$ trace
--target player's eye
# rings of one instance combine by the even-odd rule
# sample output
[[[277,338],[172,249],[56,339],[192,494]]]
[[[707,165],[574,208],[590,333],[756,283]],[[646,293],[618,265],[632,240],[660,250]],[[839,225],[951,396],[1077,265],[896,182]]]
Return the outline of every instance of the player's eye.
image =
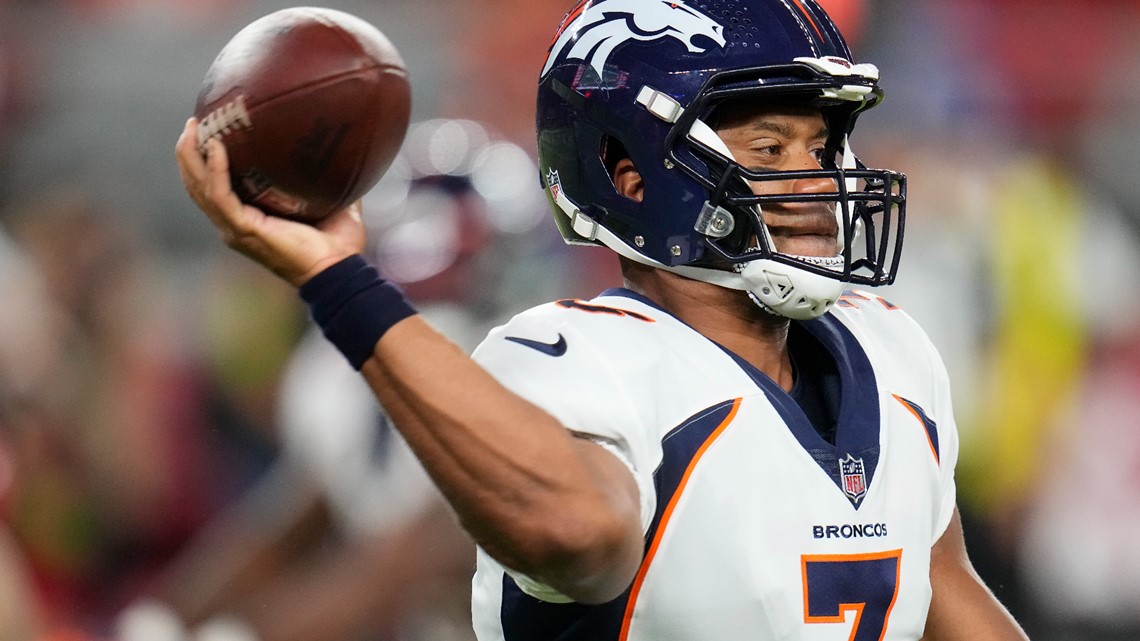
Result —
[[[778,144],[762,144],[752,147],[750,150],[749,156],[753,164],[765,166],[769,166],[778,162],[784,153],[784,149],[782,145]]]

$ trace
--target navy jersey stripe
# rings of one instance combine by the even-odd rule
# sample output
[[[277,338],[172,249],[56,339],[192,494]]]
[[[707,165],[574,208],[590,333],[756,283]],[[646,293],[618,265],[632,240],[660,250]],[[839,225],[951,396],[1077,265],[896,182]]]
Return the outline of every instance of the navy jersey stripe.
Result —
[[[594,605],[575,603],[548,603],[525,594],[509,575],[504,574],[502,603],[500,615],[506,641],[615,641],[620,638],[623,620],[634,586],[630,586],[622,595],[607,603]],[[680,488],[691,463],[704,445],[734,410],[735,400],[729,400],[697,413],[669,432],[662,441],[663,453],[662,463],[653,474],[657,498],[657,509],[645,537],[647,554],[657,534],[669,505]],[[637,573],[639,578],[644,575],[645,567]]]
[[[655,472],[654,479],[657,497],[657,506],[655,514],[646,535],[647,542],[651,543],[655,538],[666,509],[674,498],[689,467],[690,463],[710,437],[732,412],[734,408],[735,400],[728,400],[698,413],[667,434],[662,441],[663,453],[662,463]]]
[[[921,407],[915,403],[898,395],[892,395],[901,403],[921,422],[926,432],[930,446],[936,462],[940,462],[940,452],[937,428],[935,421],[929,417]]]

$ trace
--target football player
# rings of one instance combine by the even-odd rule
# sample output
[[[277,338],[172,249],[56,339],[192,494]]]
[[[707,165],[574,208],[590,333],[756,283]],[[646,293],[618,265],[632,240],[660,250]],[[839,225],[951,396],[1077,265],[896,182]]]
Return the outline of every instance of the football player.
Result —
[[[358,208],[350,208],[315,229],[274,219],[240,203],[230,189],[224,147],[212,140],[201,157],[191,120],[176,148],[186,190],[234,246],[297,285],[326,335],[363,375],[480,547],[472,606],[480,639],[854,639],[1025,639],[1024,632],[972,571],[955,506],[956,434],[945,370],[929,340],[901,309],[860,288],[892,283],[901,253],[906,178],[893,171],[867,168],[853,155],[848,139],[857,118],[882,99],[877,68],[856,61],[830,19],[813,0],[582,0],[570,11],[555,35],[539,81],[537,115],[540,173],[560,231],[570,244],[602,244],[618,254],[625,283],[590,300],[561,300],[523,312],[488,336],[471,358],[430,330],[401,295],[358,255],[363,242]]]

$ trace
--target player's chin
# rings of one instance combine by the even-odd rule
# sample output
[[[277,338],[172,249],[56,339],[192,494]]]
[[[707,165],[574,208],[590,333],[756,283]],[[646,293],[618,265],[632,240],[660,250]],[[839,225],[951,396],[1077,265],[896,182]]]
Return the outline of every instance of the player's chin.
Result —
[[[813,257],[831,257],[838,254],[838,245],[835,237],[827,235],[801,234],[774,238],[776,247],[779,253],[790,255]]]

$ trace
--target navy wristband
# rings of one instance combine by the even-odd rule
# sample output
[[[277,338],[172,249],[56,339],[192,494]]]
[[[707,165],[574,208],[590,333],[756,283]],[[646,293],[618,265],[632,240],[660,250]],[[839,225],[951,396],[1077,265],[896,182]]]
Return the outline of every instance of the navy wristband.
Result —
[[[373,353],[376,344],[384,333],[398,322],[416,313],[415,309],[396,285],[383,279],[377,270],[358,254],[344,259],[321,272],[300,287],[299,292],[302,299],[308,304],[311,316],[327,339],[343,354],[358,372]]]

